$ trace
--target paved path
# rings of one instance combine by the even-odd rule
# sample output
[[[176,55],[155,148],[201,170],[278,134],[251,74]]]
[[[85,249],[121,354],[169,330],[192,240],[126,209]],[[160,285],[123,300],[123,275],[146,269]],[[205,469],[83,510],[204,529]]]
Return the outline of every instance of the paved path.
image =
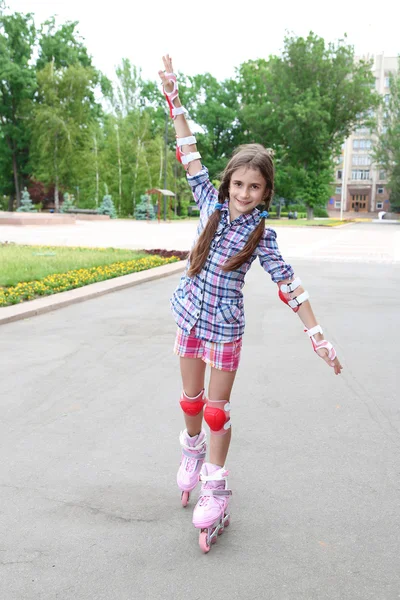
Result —
[[[21,227],[11,226],[0,226],[0,241],[11,241],[19,243],[79,246],[104,246],[135,248],[162,248],[180,250],[190,249],[196,228],[196,221],[190,221],[165,223],[141,222],[126,220],[104,222],[77,221],[77,225],[48,227],[38,226]],[[376,262],[388,264],[400,263],[400,222],[397,224],[383,223],[355,223],[338,228],[292,227],[276,227],[280,247],[284,256],[290,259],[300,258],[354,262]]]
[[[318,261],[311,251],[307,259],[296,258],[293,264],[305,283],[327,336],[336,345],[345,369],[339,378],[315,356],[296,316],[277,299],[275,288],[256,263],[245,288],[247,322],[242,363],[232,397],[234,434],[228,465],[233,493],[231,526],[206,557],[200,553],[190,511],[181,508],[174,479],[179,459],[178,435],[181,425],[178,364],[171,351],[175,328],[168,307],[168,299],[179,276],[175,275],[0,328],[0,599],[5,600],[221,600],[396,600],[400,593],[400,522],[399,499],[400,426],[398,351],[400,266],[361,261],[356,248],[350,249],[358,263]],[[290,235],[304,235],[323,252],[322,238],[343,240],[335,247],[345,249],[349,228],[338,230],[279,231],[289,253],[309,254],[310,246],[296,247]],[[367,228],[361,244],[374,250],[375,261],[393,260],[388,240],[396,230]],[[382,251],[376,239],[387,241]]]

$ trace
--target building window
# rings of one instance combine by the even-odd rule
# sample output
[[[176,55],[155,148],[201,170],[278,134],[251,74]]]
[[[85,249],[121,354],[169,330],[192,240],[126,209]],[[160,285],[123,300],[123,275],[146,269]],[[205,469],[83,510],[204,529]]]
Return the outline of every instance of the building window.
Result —
[[[370,149],[371,147],[371,140],[367,139],[354,139],[353,142],[353,149]]]
[[[384,192],[384,187],[378,187],[377,192],[379,194],[383,194]]]
[[[390,96],[391,95],[387,94],[384,97],[384,102],[387,106],[389,104]]]
[[[342,190],[341,186],[337,186],[335,189],[335,194],[339,194],[340,195]]]
[[[341,206],[341,201],[335,201],[335,208],[337,209],[339,208],[340,210]]]
[[[387,75],[384,79],[384,84],[385,88],[389,88],[390,86],[390,77],[388,76]]]
[[[355,129],[355,133],[361,135],[369,135],[370,133],[370,129],[366,127],[360,127]]]
[[[383,209],[383,202],[377,202],[376,207],[378,209]]]
[[[342,179],[342,170],[338,170],[337,173],[337,179]]]
[[[352,159],[352,164],[355,165],[370,165],[371,163],[371,157],[368,155],[361,155],[353,154]]]
[[[335,157],[335,163],[337,164],[341,164],[343,162],[343,158],[342,156],[339,156]]]
[[[379,178],[380,180],[384,180],[386,177],[385,171],[384,170],[380,170],[379,173]]]
[[[366,180],[370,178],[370,171],[368,170],[352,170],[352,179],[355,180]]]

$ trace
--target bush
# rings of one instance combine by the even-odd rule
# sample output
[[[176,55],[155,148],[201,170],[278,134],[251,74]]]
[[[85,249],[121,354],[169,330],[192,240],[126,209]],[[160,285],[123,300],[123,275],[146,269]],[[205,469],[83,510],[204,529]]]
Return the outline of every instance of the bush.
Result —
[[[329,216],[325,208],[323,207],[314,207],[313,211],[314,217],[324,218],[328,218]]]
[[[112,218],[117,218],[117,216],[114,204],[111,195],[106,194],[103,198],[102,204],[100,206],[97,210],[97,214],[109,215],[111,219]]]
[[[153,204],[152,205],[151,199],[149,195],[143,195],[139,197],[141,202],[136,205],[134,218],[137,220],[155,220],[156,216]]]

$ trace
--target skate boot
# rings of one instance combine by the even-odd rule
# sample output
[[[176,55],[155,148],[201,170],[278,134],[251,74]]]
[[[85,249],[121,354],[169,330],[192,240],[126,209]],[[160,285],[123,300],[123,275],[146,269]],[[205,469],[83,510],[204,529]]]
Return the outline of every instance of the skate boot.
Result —
[[[200,529],[199,544],[202,551],[206,553],[210,550],[211,544],[216,542],[217,536],[222,534],[224,530],[229,524],[230,515],[229,512],[229,498],[232,493],[228,488],[227,479],[228,472],[225,468],[205,462],[201,470],[200,479],[203,484],[201,490],[199,499],[194,509],[193,518],[193,523],[196,528]]]
[[[182,454],[180,466],[177,475],[177,483],[182,493],[181,498],[183,508],[188,504],[190,493],[197,485],[199,481],[200,472],[206,455],[206,434],[203,429],[197,436],[190,437],[186,429],[180,435],[180,442],[182,449]]]

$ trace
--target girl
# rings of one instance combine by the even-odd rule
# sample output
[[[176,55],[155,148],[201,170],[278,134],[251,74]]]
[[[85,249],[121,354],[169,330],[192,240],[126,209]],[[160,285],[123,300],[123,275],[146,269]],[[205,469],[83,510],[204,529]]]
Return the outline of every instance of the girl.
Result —
[[[187,171],[187,177],[200,211],[200,222],[185,272],[171,300],[171,308],[178,327],[174,350],[179,355],[183,387],[180,404],[184,414],[186,428],[180,435],[182,457],[177,477],[178,485],[182,492],[182,505],[186,506],[191,492],[201,479],[202,485],[199,499],[194,509],[193,523],[200,531],[200,546],[204,552],[208,552],[210,545],[229,523],[228,503],[231,492],[228,487],[225,463],[231,439],[230,397],[239,363],[245,322],[242,290],[246,274],[256,257],[279,288],[279,296],[301,319],[315,351],[339,375],[342,368],[332,345],[324,339],[300,280],[294,277],[292,267],[284,261],[279,252],[274,231],[264,226],[273,192],[274,171],[271,153],[258,144],[245,145],[238,148],[226,166],[218,192],[210,183],[207,168],[203,166],[185,116],[187,112],[180,103],[177,84],[170,56],[166,55],[163,59],[165,71],[158,71],[174,122],[177,139],[177,156]],[[203,416],[210,429],[210,462],[204,462],[206,454],[206,434],[202,427]],[[205,371],[207,363],[212,368],[207,397],[204,389]]]

